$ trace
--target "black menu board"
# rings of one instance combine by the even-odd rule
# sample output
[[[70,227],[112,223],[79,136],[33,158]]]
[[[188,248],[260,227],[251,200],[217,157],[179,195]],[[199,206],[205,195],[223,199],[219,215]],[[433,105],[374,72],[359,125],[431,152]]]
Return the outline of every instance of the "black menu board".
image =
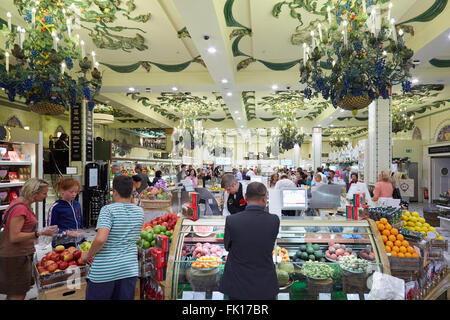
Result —
[[[70,145],[71,149],[71,161],[82,161],[82,143],[81,145],[82,137],[82,128],[81,109],[81,105],[77,104],[71,108],[71,141]]]
[[[85,135],[86,141],[85,140],[86,155],[86,162],[94,161],[93,160],[93,112],[88,110],[87,106],[86,108],[86,122],[85,131],[86,137]]]

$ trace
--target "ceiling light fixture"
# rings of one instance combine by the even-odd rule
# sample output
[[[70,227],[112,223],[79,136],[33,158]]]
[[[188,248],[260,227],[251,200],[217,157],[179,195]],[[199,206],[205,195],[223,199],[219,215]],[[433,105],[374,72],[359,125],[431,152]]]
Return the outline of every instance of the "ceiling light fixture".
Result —
[[[135,88],[131,87],[128,89],[130,92],[134,92],[135,90]]]
[[[30,127],[28,126],[24,126],[24,130],[30,130]]]
[[[228,80],[225,78],[224,78],[220,81],[224,84],[228,83]]]
[[[216,48],[214,47],[210,47],[206,50],[211,54],[213,54],[217,52]]]
[[[412,83],[415,84],[416,84],[420,81],[416,78],[414,78],[413,80],[412,78]]]
[[[235,111],[235,114],[238,114],[239,112],[240,111]]]
[[[231,97],[229,96],[232,96],[232,92],[228,92],[227,95],[227,96]]]
[[[173,88],[172,86],[172,91],[177,91],[178,89],[178,88],[174,86]]]
[[[278,85],[274,84],[273,86],[272,84],[272,90],[277,90],[278,89]]]

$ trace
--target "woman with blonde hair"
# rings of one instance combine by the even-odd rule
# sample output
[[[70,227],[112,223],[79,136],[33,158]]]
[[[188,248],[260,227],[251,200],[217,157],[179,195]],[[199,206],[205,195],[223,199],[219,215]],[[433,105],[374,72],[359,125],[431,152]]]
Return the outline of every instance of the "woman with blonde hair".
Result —
[[[393,185],[390,178],[390,172],[388,171],[381,171],[378,177],[378,181],[375,185],[374,191],[373,192],[374,196],[372,197],[372,201],[377,201],[381,197],[388,198],[392,198],[393,196]]]
[[[48,183],[43,179],[32,178],[25,183],[21,190],[21,196],[10,203],[3,216],[1,221],[4,228],[0,241],[0,294],[6,294],[8,300],[24,300],[27,292],[35,282],[32,275],[33,257],[35,250],[34,243],[41,235],[52,236],[57,227],[49,227],[37,232],[37,227],[38,220],[31,207],[33,203],[42,201],[47,197],[48,187]]]

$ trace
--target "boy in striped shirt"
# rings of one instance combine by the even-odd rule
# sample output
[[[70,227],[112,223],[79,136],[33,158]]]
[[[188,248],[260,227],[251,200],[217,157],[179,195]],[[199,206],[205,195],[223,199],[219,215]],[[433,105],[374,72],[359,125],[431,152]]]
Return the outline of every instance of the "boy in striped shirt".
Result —
[[[96,228],[97,234],[88,253],[83,251],[81,259],[84,264],[92,257],[95,257],[87,277],[86,300],[133,300],[138,273],[138,262],[136,241],[138,241],[144,220],[143,209],[131,203],[131,198],[133,187],[132,178],[127,176],[116,176],[113,181],[113,203],[102,208],[100,212]]]

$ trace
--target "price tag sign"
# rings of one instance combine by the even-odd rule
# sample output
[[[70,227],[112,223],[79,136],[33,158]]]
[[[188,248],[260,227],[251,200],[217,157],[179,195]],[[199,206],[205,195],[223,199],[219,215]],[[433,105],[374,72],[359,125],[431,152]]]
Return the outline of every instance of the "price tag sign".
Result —
[[[193,299],[196,300],[206,300],[206,293],[204,292],[194,292],[193,297],[194,295]]]
[[[364,299],[367,300],[371,300],[369,296],[369,294],[365,293],[364,295]]]
[[[194,298],[194,292],[190,291],[184,291],[182,296],[182,300],[193,300]]]
[[[359,295],[360,294],[347,294],[347,300],[360,300]]]
[[[427,232],[427,239],[430,240],[437,239],[437,237],[436,232]]]
[[[224,294],[220,292],[214,291],[212,293],[212,300],[224,300]]]
[[[281,293],[279,294],[278,295],[278,300],[290,300],[289,293]]]
[[[319,300],[331,300],[331,293],[319,293]]]

